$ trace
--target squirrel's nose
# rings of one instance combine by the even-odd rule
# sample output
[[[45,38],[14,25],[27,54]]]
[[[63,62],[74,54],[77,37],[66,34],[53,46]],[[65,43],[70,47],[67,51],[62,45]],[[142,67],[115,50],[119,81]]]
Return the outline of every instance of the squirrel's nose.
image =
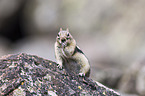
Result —
[[[66,40],[65,39],[61,39],[61,41],[63,44]]]

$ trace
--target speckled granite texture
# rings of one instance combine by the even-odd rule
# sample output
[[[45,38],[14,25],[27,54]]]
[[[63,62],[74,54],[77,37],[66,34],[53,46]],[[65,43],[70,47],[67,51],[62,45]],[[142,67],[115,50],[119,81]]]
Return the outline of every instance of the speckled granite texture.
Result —
[[[64,69],[62,69],[62,70],[58,68],[56,63],[49,60],[44,59],[34,55],[29,55],[24,53],[20,53],[22,54],[3,56],[0,60],[0,96],[3,95],[7,96],[6,95],[10,96],[13,95],[18,96],[16,95],[27,96],[54,96],[68,96],[72,95],[77,96],[103,96],[119,96],[119,94],[111,89],[107,88],[99,83],[85,77],[81,77],[77,75],[72,74],[70,75],[66,73]]]

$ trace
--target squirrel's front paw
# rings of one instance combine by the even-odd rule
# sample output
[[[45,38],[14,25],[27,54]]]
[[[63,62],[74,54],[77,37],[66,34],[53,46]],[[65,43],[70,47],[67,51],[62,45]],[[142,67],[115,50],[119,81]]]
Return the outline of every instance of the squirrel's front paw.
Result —
[[[63,69],[61,65],[59,64],[58,63],[57,67],[62,70]]]
[[[85,77],[85,73],[79,73],[79,76],[84,77]]]

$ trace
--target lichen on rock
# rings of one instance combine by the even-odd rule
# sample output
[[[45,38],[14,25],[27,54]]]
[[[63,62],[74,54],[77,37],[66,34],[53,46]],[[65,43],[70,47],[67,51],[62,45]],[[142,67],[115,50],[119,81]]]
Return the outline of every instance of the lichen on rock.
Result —
[[[86,77],[80,77],[79,75],[71,74],[71,75],[67,73],[66,72],[64,69],[59,69],[57,66],[59,65],[49,60],[44,59],[34,55],[30,55],[23,53],[20,54],[12,55],[5,56],[0,59],[0,95],[30,95],[28,96],[36,95],[40,95],[44,96],[48,95],[48,96],[52,95],[52,94],[56,96],[73,95],[81,95],[85,94],[90,95],[95,95],[106,96],[106,95],[110,96],[110,95],[114,96],[118,96],[119,94],[116,92],[110,89],[103,86],[100,86],[99,83],[95,82],[92,80]]]

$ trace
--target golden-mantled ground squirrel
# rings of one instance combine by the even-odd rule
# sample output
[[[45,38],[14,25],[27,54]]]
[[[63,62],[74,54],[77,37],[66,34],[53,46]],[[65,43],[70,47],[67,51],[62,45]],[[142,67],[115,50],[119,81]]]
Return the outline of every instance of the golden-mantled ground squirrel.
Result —
[[[55,55],[57,62],[58,63],[60,68],[64,67],[65,68],[67,72],[72,73],[72,72],[78,74],[82,76],[85,75],[83,76],[89,77],[90,73],[90,65],[88,60],[84,54],[79,48],[76,44],[76,41],[75,40],[69,32],[68,27],[67,30],[62,30],[62,28],[60,28],[60,30],[56,38],[55,47]]]

